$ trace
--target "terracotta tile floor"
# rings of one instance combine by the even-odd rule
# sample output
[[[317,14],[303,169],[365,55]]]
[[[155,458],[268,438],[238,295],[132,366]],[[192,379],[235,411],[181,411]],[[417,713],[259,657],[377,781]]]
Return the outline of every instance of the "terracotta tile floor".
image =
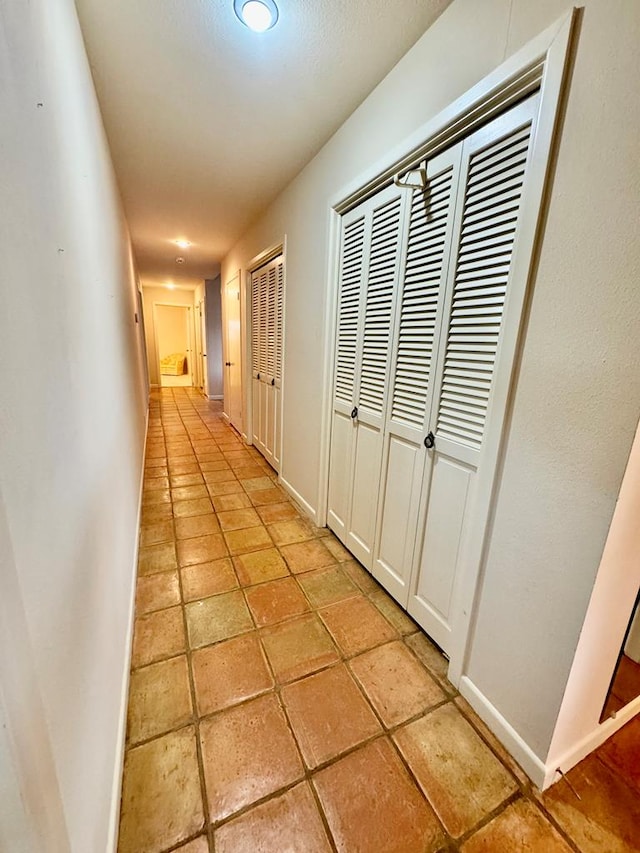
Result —
[[[298,512],[261,456],[220,420],[220,404],[209,403],[190,389],[165,389],[152,395],[143,502],[138,589],[119,844],[120,853],[435,853],[441,851],[468,853],[626,853],[640,849],[640,718],[569,774],[580,801],[563,781],[541,796],[446,679],[447,662],[438,650],[328,531],[316,528]]]

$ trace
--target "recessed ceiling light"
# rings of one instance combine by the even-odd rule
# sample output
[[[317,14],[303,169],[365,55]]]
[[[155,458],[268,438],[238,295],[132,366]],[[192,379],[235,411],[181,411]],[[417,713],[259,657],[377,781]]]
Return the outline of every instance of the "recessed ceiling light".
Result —
[[[234,0],[234,10],[237,16],[242,23],[255,32],[263,32],[273,27],[277,22],[279,15],[278,9],[274,0]]]
[[[190,247],[191,243],[188,241],[183,239],[179,239],[174,241],[174,242],[178,247],[182,249],[186,249]]]
[[[184,264],[185,262],[185,258],[181,257],[176,257],[175,262],[178,264]]]
[[[171,283],[168,283],[164,286],[166,286],[166,288],[171,290],[175,289],[175,285]]]

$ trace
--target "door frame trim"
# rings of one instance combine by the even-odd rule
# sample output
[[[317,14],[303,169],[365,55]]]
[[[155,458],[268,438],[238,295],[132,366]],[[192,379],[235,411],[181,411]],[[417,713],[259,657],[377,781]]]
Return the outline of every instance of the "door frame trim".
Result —
[[[192,380],[191,387],[196,387],[194,383],[195,379],[192,354],[195,342],[194,312],[195,300],[193,305],[160,301],[156,301],[152,302],[153,320],[154,354],[158,373],[158,388],[162,388],[161,367],[160,363],[158,333],[157,330],[157,307],[164,307],[181,308],[187,310],[188,350],[190,354],[189,374]]]
[[[484,565],[504,436],[507,430],[519,344],[525,319],[529,281],[535,268],[548,192],[547,179],[551,171],[558,142],[561,107],[565,97],[570,61],[574,53],[580,9],[574,7],[454,102],[412,134],[364,173],[348,184],[330,200],[328,215],[329,240],[326,287],[320,470],[316,524],[323,526],[327,520],[332,406],[334,387],[333,370],[336,334],[341,215],[391,182],[394,177],[464,137],[527,95],[540,91],[540,102],[536,129],[531,149],[527,192],[522,204],[520,232],[511,275],[519,286],[509,302],[518,301],[523,307],[518,322],[508,323],[500,349],[508,368],[496,376],[492,409],[494,417],[487,421],[482,469],[479,473],[475,491],[475,517],[461,561],[455,592],[457,600],[450,656],[449,678],[454,685],[459,685],[466,668],[475,622],[478,586]],[[501,423],[497,422],[496,412],[501,414]]]

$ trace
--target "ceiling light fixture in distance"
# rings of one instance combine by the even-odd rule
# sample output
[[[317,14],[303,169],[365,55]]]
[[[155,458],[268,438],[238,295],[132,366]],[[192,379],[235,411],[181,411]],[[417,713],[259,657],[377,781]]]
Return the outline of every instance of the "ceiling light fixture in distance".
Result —
[[[256,32],[264,32],[274,26],[278,20],[279,14],[277,6],[274,0],[234,0],[234,10],[240,21],[250,29]]]
[[[181,249],[186,249],[190,247],[191,243],[187,240],[183,239],[178,239],[173,242]]]

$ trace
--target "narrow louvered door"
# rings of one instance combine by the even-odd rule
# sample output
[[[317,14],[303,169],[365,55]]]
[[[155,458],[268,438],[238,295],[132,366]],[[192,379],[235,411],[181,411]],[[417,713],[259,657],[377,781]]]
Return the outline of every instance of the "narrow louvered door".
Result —
[[[408,194],[393,186],[376,195],[372,200],[369,255],[363,287],[364,299],[358,391],[352,416],[355,430],[350,504],[346,540],[346,545],[364,566],[372,569],[383,446],[383,435],[388,392],[389,370],[400,260],[403,246],[403,219],[408,200]]]
[[[434,394],[428,426],[434,441],[433,449],[429,450],[421,500],[419,533],[408,610],[446,652],[450,646],[452,617],[456,606],[456,581],[460,558],[473,509],[474,485],[482,458],[483,440],[488,430],[501,430],[505,412],[492,410],[492,390],[497,369],[510,373],[511,366],[500,363],[501,331],[506,323],[520,323],[519,306],[509,312],[510,273],[525,182],[528,158],[538,100],[536,96],[514,108],[471,135],[464,141],[453,237],[453,250],[448,277],[441,338],[434,378]]]
[[[359,367],[361,344],[361,328],[364,273],[370,238],[370,203],[364,203],[342,217],[335,362],[334,373],[334,394],[332,410],[328,502],[328,525],[342,540],[346,541],[351,498],[353,453],[356,430],[352,415],[358,390],[357,373]]]
[[[279,466],[281,391],[283,346],[283,257],[279,256],[252,274],[252,331],[251,335],[252,361],[253,443],[277,471]]]
[[[422,482],[427,452],[423,442],[427,432],[433,394],[431,378],[439,343],[454,216],[454,207],[462,148],[461,143],[428,163],[426,189],[409,191],[408,236],[401,266],[396,328],[392,349],[390,398],[388,402],[381,474],[375,551],[372,573],[402,605],[407,606]]]

